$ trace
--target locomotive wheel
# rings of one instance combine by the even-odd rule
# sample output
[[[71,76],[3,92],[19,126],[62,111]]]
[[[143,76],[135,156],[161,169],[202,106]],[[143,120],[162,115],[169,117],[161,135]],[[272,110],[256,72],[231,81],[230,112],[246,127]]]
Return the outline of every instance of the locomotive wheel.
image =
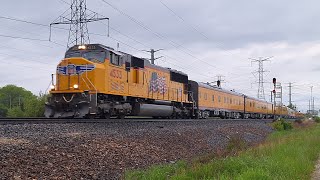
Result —
[[[121,114],[117,116],[117,119],[125,119],[125,114]]]
[[[104,114],[104,119],[110,119],[110,115],[111,114],[108,113]]]
[[[83,118],[88,119],[95,119],[95,115],[93,114],[88,114]]]

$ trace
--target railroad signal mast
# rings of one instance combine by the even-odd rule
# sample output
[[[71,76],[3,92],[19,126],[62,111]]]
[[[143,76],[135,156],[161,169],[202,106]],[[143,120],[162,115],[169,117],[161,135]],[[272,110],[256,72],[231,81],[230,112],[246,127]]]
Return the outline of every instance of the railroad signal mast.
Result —
[[[273,82],[274,88],[272,92],[273,92],[273,105],[274,109],[273,107],[274,114],[275,116],[276,107],[278,107],[280,111],[279,114],[280,112],[280,117],[281,117],[283,102],[282,103],[283,91],[282,84],[277,82],[277,79],[275,78],[273,78]]]
[[[108,29],[109,27],[109,18],[105,17],[101,17],[98,13],[91,11],[90,10],[88,14],[88,10],[86,6],[86,0],[71,0],[70,8],[71,12],[67,14],[68,10],[60,16],[53,22],[50,25],[50,36],[49,40],[51,40],[51,27],[54,25],[70,25],[68,41],[67,46],[68,48],[73,46],[76,45],[80,45],[89,44],[90,42],[89,34],[87,24],[90,22],[92,22],[104,20],[108,20]]]
[[[276,82],[277,82],[276,78],[273,78],[273,83],[274,87],[272,92],[273,94],[273,111],[274,117],[275,119],[275,115],[276,111],[275,113],[276,101]]]

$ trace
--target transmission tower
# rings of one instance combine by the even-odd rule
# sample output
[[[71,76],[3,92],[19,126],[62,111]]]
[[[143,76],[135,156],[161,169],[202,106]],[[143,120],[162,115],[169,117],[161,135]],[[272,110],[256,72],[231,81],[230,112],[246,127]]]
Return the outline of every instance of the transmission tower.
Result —
[[[55,21],[50,24],[50,38],[48,39],[51,39],[51,26],[54,25],[70,25],[68,41],[67,47],[70,47],[74,45],[79,45],[88,44],[91,42],[90,41],[87,24],[90,22],[98,21],[103,20],[108,20],[108,25],[109,23],[109,18],[105,17],[100,17],[98,13],[91,11],[86,8],[86,0],[71,0],[70,8],[71,12],[69,14],[68,11],[67,11],[58,17]]]
[[[270,61],[268,60],[273,57],[266,58],[259,57],[259,59],[248,58],[252,60],[251,64],[252,63],[253,63],[257,62],[258,64],[258,70],[253,72],[253,74],[258,74],[258,82],[255,83],[258,83],[258,90],[257,97],[258,99],[262,99],[265,100],[264,85],[265,81],[264,83],[264,73],[269,71],[265,71],[263,67],[263,63],[266,61]]]

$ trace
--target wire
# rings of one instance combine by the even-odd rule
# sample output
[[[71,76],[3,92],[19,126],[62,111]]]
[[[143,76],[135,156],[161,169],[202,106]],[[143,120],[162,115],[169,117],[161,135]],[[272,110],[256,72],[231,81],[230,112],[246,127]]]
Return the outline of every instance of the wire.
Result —
[[[153,31],[142,23],[119,9],[106,1],[103,1],[106,3],[121,14],[125,16],[136,23],[144,29],[150,32],[158,37],[158,38],[162,39],[166,38],[165,37]],[[131,40],[132,40],[137,43],[147,47],[147,46],[150,47],[150,45],[147,45],[125,34],[114,28],[108,24],[110,28],[118,33]],[[178,49],[178,50],[184,52],[182,53],[187,53],[181,50],[177,48],[183,46],[179,44],[172,41],[171,40],[171,45],[172,45]],[[164,53],[161,54],[173,60],[174,60],[178,62],[179,60],[176,58],[171,57],[168,55]],[[187,70],[188,70],[190,73],[190,69],[194,69],[196,68],[194,66],[191,66],[192,68],[188,65],[186,65],[187,67],[187,69],[185,68],[181,68]],[[87,10],[88,10],[104,17],[106,17],[105,16],[101,14],[87,8]],[[126,43],[122,42],[123,43],[127,46],[133,49],[138,50],[137,48],[131,46]],[[197,73],[197,75],[200,75],[206,77],[211,77],[205,74],[201,73]],[[210,66],[217,68],[217,67],[207,63],[208,62],[202,61]],[[69,5],[71,4],[63,0],[59,0]],[[195,59],[196,57],[191,54],[187,52],[188,56],[193,56]],[[197,68],[195,69],[197,69],[201,71],[203,70],[199,68]],[[99,22],[105,25],[107,25],[105,23],[101,22]],[[181,59],[179,63],[184,62]],[[115,40],[114,36],[113,38],[112,36],[113,40]],[[173,65],[175,64],[171,63],[169,64],[173,64]],[[231,73],[235,75],[237,74]],[[117,41],[121,42],[120,40]],[[191,72],[194,73],[192,70]]]
[[[168,39],[166,38],[162,35],[152,30],[145,25],[141,22],[129,15],[115,6],[109,2],[108,2],[105,0],[100,0],[103,2],[110,6],[110,7],[114,9],[121,14],[125,16],[129,19],[137,24],[144,29],[150,32],[159,38],[160,39],[164,40]],[[182,46],[184,45],[175,42],[171,40],[169,40],[169,44],[176,48],[179,51],[192,57],[196,60],[200,61],[206,64],[211,67],[224,71],[224,69],[219,68],[193,55],[190,50],[184,47]],[[195,61],[193,61],[188,65],[190,66],[195,64],[191,64]],[[232,74],[237,75],[237,74],[230,72],[228,73]],[[180,48],[182,49],[179,49]]]
[[[40,39],[33,38],[23,37],[16,36],[6,35],[0,34],[0,37],[10,38],[17,39],[21,39],[28,40],[37,41],[48,42],[48,40]]]
[[[184,18],[183,18],[174,11],[166,4],[161,0],[159,0],[160,3],[170,11],[171,11],[171,13],[186,24],[188,25],[186,26],[188,26],[196,32],[198,33],[206,39],[209,40],[210,38],[202,32],[198,30],[199,29],[195,27],[185,21]]]

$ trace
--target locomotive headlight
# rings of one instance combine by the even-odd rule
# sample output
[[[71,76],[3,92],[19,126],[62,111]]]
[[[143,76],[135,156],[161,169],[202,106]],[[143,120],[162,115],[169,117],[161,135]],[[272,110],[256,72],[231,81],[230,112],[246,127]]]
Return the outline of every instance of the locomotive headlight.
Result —
[[[85,50],[86,48],[86,46],[84,45],[79,45],[78,48],[80,50]]]
[[[51,90],[55,90],[55,86],[53,85],[51,85],[50,88]]]
[[[79,88],[78,84],[74,84],[73,87],[74,89],[78,89]]]

